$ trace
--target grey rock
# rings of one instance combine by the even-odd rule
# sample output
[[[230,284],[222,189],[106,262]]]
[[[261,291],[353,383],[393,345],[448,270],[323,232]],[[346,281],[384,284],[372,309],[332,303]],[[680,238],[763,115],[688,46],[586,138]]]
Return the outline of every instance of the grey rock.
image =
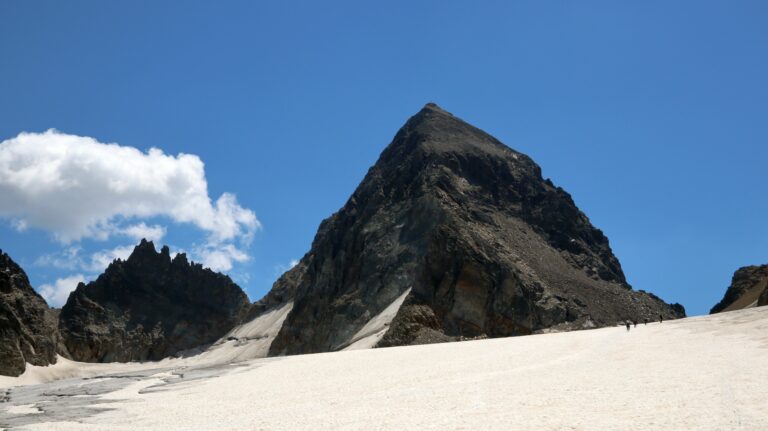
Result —
[[[157,253],[152,242],[142,240],[127,260],[115,260],[97,280],[86,285],[82,283],[70,295],[60,314],[59,326],[65,344],[74,359],[79,361],[98,362],[159,360],[183,351],[211,343],[224,335],[242,319],[250,305],[247,296],[228,276],[213,272],[199,264],[189,263],[183,253],[171,259],[167,246]]]
[[[306,267],[303,260],[296,265],[284,273],[273,285],[267,295],[252,304],[243,318],[240,323],[247,323],[260,315],[280,307],[288,302],[292,301],[295,294],[295,289],[302,281],[303,276],[306,272]]]
[[[678,304],[673,306],[648,293],[631,290],[604,234],[577,208],[569,194],[541,176],[541,169],[527,156],[509,148],[491,136],[432,104],[427,105],[403,126],[341,210],[322,222],[310,249],[298,265],[276,283],[279,293],[269,299],[294,300],[294,306],[270,348],[271,355],[323,352],[343,348],[352,335],[408,289],[409,294],[379,346],[386,346],[529,334],[546,330],[563,330],[612,325],[617,321],[683,317],[684,309]]]
[[[712,314],[724,311],[729,311],[742,309],[756,303],[757,306],[768,305],[768,265],[748,266],[738,269],[733,275],[731,284],[727,289],[723,299],[711,309],[710,313]]]
[[[32,288],[24,271],[6,254],[0,250],[0,375],[17,376],[23,373],[27,363],[43,366],[55,363],[58,343],[58,334],[56,326],[56,312],[50,309],[43,298]]]
[[[768,305],[768,288],[766,289],[765,289],[761,295],[758,300],[757,306],[763,306]]]

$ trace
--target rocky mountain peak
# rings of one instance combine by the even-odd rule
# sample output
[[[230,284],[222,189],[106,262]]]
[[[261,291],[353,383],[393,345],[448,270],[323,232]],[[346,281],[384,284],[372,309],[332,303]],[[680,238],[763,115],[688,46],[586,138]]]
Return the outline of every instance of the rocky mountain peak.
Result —
[[[406,122],[369,172],[344,209],[354,213],[370,204],[381,205],[385,199],[397,204],[409,200],[425,198],[434,199],[444,208],[450,207],[450,214],[465,213],[463,219],[487,218],[492,213],[501,213],[524,220],[541,234],[553,247],[573,254],[590,256],[591,266],[598,277],[626,285],[626,280],[618,260],[612,255],[607,239],[601,231],[592,227],[587,217],[576,206],[569,194],[541,176],[541,168],[529,157],[506,146],[490,135],[456,117],[433,104],[429,104]]]
[[[29,281],[25,272],[21,268],[21,267],[14,262],[9,255],[5,253],[0,248],[0,272],[4,281],[3,283],[0,283],[0,289],[6,292],[10,292],[12,289],[29,285]]]
[[[483,131],[461,120],[433,103],[429,103],[417,113],[408,120],[395,137],[393,141],[384,151],[378,164],[386,164],[386,160],[400,160],[414,151],[419,152],[415,157],[426,157],[444,154],[486,156],[498,156],[511,155],[522,156]],[[518,159],[522,162],[528,161],[526,156]]]
[[[179,253],[172,259],[172,264],[182,266],[188,266],[189,264],[186,253]]]
[[[132,255],[139,254],[145,252],[149,252],[156,253],[156,249],[153,241],[142,238],[138,244],[134,248]]]
[[[216,340],[238,323],[250,306],[249,300],[243,291],[227,276],[188,262],[185,254],[179,254],[172,260],[167,245],[157,252],[152,241],[141,240],[127,260],[115,260],[97,280],[77,287],[62,309],[59,326],[66,345],[74,359],[82,361],[105,361],[158,360],[183,350],[198,347]]]
[[[32,288],[25,272],[5,253],[0,250],[0,375],[16,376],[24,372],[27,363],[40,366],[48,365],[56,362],[58,335],[56,328],[55,313],[49,309],[43,298]]]
[[[157,251],[153,242],[145,239],[142,239],[139,244],[135,246],[131,254],[126,261],[132,264],[138,264],[142,262],[155,262],[159,264],[167,264],[171,262],[169,246],[163,246],[160,252]]]
[[[404,124],[342,209],[321,223],[311,249],[289,277],[280,278],[280,292],[292,292],[294,305],[270,350],[274,354],[326,351],[342,348],[362,325],[408,291],[408,295],[382,345],[409,344],[466,337],[519,335],[554,327],[571,328],[613,324],[619,320],[678,316],[683,312],[646,293],[632,291],[605,237],[576,206],[569,194],[543,177],[536,162],[434,104],[428,104]]]
[[[756,265],[739,268],[733,275],[731,284],[727,289],[723,299],[710,310],[710,314],[726,311],[730,311],[757,306],[768,305],[768,264],[764,265]]]

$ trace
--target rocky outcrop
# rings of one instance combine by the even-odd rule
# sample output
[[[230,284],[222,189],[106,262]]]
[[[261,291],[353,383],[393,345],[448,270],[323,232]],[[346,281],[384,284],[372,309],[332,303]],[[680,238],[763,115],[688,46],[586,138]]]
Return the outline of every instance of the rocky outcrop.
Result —
[[[542,177],[540,168],[528,156],[510,149],[491,136],[431,104],[427,105],[404,125],[342,209],[321,223],[311,248],[299,265],[277,283],[282,296],[294,304],[270,349],[272,355],[318,352],[342,349],[367,322],[411,289],[379,345],[404,345],[482,337],[498,337],[546,331],[612,325],[623,319],[667,319],[684,316],[683,307],[669,305],[649,293],[631,290],[604,234],[578,209],[568,193]]]
[[[242,323],[247,323],[255,319],[264,314],[284,306],[292,301],[295,293],[296,286],[300,285],[303,277],[307,269],[304,263],[300,262],[292,268],[285,272],[273,285],[267,295],[252,304],[249,308],[244,318]]]
[[[768,305],[768,265],[762,265],[760,266],[748,266],[740,268],[734,273],[731,284],[728,288],[722,300],[711,309],[710,314],[725,311],[731,311],[756,306]]]
[[[127,260],[113,262],[97,280],[86,285],[82,283],[71,294],[60,315],[59,326],[65,344],[74,359],[79,361],[96,362],[159,360],[182,351],[214,342],[241,321],[249,306],[249,302],[244,292],[226,276],[188,261],[185,254],[178,254],[172,260],[167,246],[157,253],[153,243],[142,240]]]
[[[56,363],[58,337],[55,312],[48,307],[44,299],[32,288],[24,271],[6,254],[0,251],[0,375],[17,376],[23,373],[27,363],[40,366]]]

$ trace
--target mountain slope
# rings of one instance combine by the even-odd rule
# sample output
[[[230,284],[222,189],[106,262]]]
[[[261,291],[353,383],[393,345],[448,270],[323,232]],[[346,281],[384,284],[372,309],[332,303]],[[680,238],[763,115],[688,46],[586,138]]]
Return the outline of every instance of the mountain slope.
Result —
[[[762,265],[760,266],[748,266],[740,268],[734,273],[731,284],[728,288],[722,300],[711,309],[710,313],[716,313],[724,311],[729,311],[746,308],[753,306],[759,306],[768,305],[768,265]]]
[[[52,367],[35,367],[23,378],[0,377],[0,388],[23,384],[29,385],[0,391],[0,427],[11,429],[58,430],[279,430],[357,429],[398,430],[492,430],[515,431],[544,430],[709,430],[763,431],[767,429],[768,371],[768,306],[639,326],[628,331],[618,326],[594,330],[397,348],[362,350],[255,360],[233,366],[200,356],[172,359],[161,363],[89,364],[61,361]],[[42,385],[62,376],[68,379]],[[65,365],[75,369],[65,374]]]
[[[24,372],[27,363],[43,366],[55,363],[58,340],[55,312],[49,308],[43,298],[32,288],[24,271],[6,254],[0,251],[0,375],[17,376]]]
[[[269,350],[272,355],[329,351],[346,348],[366,323],[411,289],[378,346],[416,344],[473,337],[520,335],[550,329],[570,329],[610,325],[625,319],[656,319],[660,314],[668,319],[685,315],[681,305],[670,306],[651,294],[631,290],[604,234],[593,226],[565,191],[542,178],[540,168],[528,157],[509,148],[491,136],[431,104],[427,105],[404,125],[342,209],[322,222],[311,248],[299,265],[277,283],[283,296],[293,301],[293,307]]]
[[[226,276],[188,261],[183,253],[171,259],[167,246],[156,252],[153,243],[142,240],[127,260],[113,262],[97,280],[86,285],[82,283],[71,294],[60,315],[59,325],[62,336],[73,359],[80,361],[97,362],[158,360],[181,351],[212,343],[232,329],[246,313],[249,302],[244,292]]]

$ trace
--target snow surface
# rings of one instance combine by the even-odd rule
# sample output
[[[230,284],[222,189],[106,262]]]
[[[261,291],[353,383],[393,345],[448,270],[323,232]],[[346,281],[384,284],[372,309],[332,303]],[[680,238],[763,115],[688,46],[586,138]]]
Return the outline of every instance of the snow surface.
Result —
[[[235,328],[198,357],[194,358],[193,363],[202,362],[209,364],[219,364],[237,362],[258,358],[263,358],[267,356],[271,343],[276,336],[293,306],[293,302],[289,302],[280,308],[274,309],[254,319],[250,322]],[[230,340],[230,338],[237,338],[237,340]]]
[[[112,373],[132,372],[146,368],[148,364],[136,363],[110,363],[106,364],[94,363],[85,363],[77,362],[58,356],[56,364],[48,366],[37,366],[27,363],[25,371],[22,375],[16,377],[0,376],[0,388],[5,388],[15,386],[40,384],[58,380],[76,378],[87,378]],[[151,363],[155,366],[165,361]]]
[[[408,288],[405,292],[394,301],[380,313],[374,317],[349,340],[348,345],[342,350],[356,350],[373,348],[383,337],[388,329],[390,324],[396,315],[405,299],[412,289]]]
[[[266,357],[271,343],[281,328],[285,319],[293,306],[293,301],[257,317],[248,323],[237,327],[205,350],[196,355],[183,358],[168,358],[161,361],[141,363],[136,362],[126,363],[80,363],[58,356],[56,364],[48,366],[35,366],[28,363],[24,372],[20,377],[0,376],[0,388],[45,383],[57,380],[76,378],[87,378],[104,375],[136,372],[157,368],[180,368],[210,366],[233,363]]]
[[[768,306],[639,326],[628,331],[622,327],[431,345],[361,350],[252,360],[238,366],[215,368],[213,373],[195,376],[166,369],[136,377],[111,392],[103,393],[106,384],[127,380],[103,378],[91,391],[88,381],[78,379],[10,389],[7,402],[0,404],[0,427],[28,430],[189,430],[356,429],[641,430],[768,430]],[[84,400],[104,410],[85,411],[81,405],[67,411],[66,403]],[[85,395],[46,397],[50,393],[73,393],[78,387]]]

